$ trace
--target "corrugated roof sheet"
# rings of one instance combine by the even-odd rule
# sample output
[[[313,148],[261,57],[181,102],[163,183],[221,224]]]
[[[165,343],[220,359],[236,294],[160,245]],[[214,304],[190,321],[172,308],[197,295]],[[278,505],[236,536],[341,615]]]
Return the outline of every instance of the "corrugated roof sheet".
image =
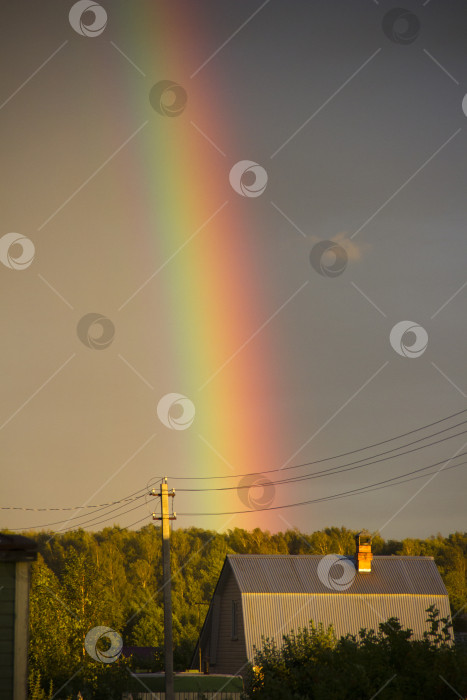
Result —
[[[404,628],[413,629],[414,638],[422,638],[423,632],[427,629],[426,620],[427,616],[426,609],[433,604],[440,610],[442,618],[450,614],[448,598],[442,595],[435,595],[385,594],[373,595],[328,593],[315,595],[294,593],[289,594],[273,593],[266,595],[262,593],[242,593],[242,602],[247,656],[251,661],[255,655],[253,647],[262,648],[262,637],[274,638],[277,644],[281,647],[283,635],[307,626],[312,619],[316,625],[321,621],[326,629],[331,623],[338,638],[349,633],[357,635],[361,628],[374,629],[377,633],[380,623],[391,617],[397,617]]]
[[[330,585],[325,585],[322,570],[318,576],[318,566],[325,557],[318,555],[257,555],[228,555],[228,560],[242,593],[319,593],[346,597],[356,594],[415,594],[447,596],[447,591],[432,557],[374,556],[371,573],[361,573],[351,570],[350,585],[346,587],[339,587],[339,582],[344,571],[336,556],[332,555],[336,560],[329,569]],[[349,567],[354,565],[354,557],[341,557],[349,573]],[[332,581],[337,581],[336,591],[332,589]]]

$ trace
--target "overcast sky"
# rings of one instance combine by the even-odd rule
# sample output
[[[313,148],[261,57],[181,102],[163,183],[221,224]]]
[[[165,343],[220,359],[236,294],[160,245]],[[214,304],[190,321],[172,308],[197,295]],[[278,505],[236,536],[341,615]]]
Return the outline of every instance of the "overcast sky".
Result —
[[[2,472],[1,507],[46,509],[104,504],[142,493],[166,474],[178,491],[174,508],[182,514],[253,510],[236,516],[180,515],[175,526],[231,527],[314,530],[333,525],[379,530],[385,538],[419,537],[465,529],[466,469],[456,455],[467,451],[467,433],[393,460],[317,479],[236,492],[242,475],[324,459],[389,439],[466,409],[466,181],[466,59],[467,5],[451,0],[404,1],[404,12],[388,0],[270,0],[266,2],[151,0],[104,0],[91,11],[69,0],[15,1],[2,7],[0,110],[2,168],[0,254],[2,349],[2,393],[0,416]],[[38,527],[77,515],[85,517],[53,527],[146,524],[156,503],[144,498],[92,525],[89,510],[75,512],[2,510],[3,528]],[[423,478],[349,497],[261,512],[257,504],[275,507],[337,495],[432,465]],[[274,481],[354,461],[350,458],[263,476]],[[464,414],[404,439],[408,442],[462,422]],[[231,492],[188,493],[181,489],[231,486]],[[362,453],[366,457],[405,443],[401,440]],[[464,424],[427,442],[463,432]],[[200,483],[169,477],[210,476]]]

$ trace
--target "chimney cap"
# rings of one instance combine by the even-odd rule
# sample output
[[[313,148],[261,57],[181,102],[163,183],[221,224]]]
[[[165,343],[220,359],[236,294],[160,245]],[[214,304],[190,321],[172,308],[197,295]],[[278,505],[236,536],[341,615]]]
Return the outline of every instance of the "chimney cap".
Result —
[[[370,544],[372,541],[372,535],[368,530],[364,529],[363,529],[355,535],[355,539],[359,541],[360,541],[360,538],[364,538],[369,540]]]

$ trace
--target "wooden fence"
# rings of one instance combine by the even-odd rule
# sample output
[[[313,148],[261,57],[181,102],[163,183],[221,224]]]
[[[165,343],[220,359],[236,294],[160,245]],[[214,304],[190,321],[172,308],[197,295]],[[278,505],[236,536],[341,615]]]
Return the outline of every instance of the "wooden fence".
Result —
[[[174,693],[175,700],[242,700],[242,693],[238,693],[217,691],[208,691],[202,692],[198,691],[194,692],[184,691]],[[165,692],[139,692],[135,693],[124,693],[121,700],[165,700]]]

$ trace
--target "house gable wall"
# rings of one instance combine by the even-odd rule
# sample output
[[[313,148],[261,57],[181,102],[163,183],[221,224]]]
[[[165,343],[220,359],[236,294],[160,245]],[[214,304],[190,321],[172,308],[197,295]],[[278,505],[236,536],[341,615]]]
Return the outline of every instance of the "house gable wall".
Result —
[[[214,673],[237,674],[244,672],[244,666],[247,660],[246,653],[245,636],[242,605],[242,598],[239,588],[231,571],[229,571],[223,589],[215,594],[218,600],[214,602],[210,623],[208,638],[202,648],[202,659],[209,659],[210,665],[210,671]],[[232,639],[232,600],[237,603],[237,640]]]

